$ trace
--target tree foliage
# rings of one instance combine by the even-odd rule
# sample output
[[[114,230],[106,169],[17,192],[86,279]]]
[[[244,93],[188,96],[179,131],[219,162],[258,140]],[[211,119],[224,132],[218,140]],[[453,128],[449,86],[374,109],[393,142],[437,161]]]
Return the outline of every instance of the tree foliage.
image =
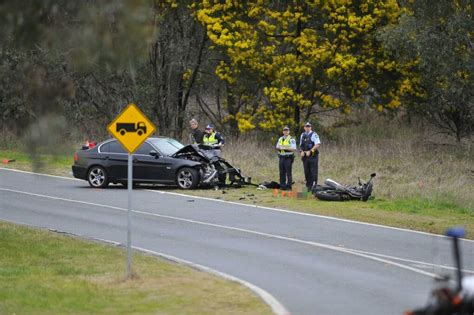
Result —
[[[201,25],[194,20],[186,5],[176,6],[172,3],[160,1],[104,1],[97,3],[60,0],[49,0],[44,2],[28,1],[23,11],[22,5],[9,2],[0,5],[0,17],[4,17],[1,31],[7,40],[0,44],[3,58],[0,70],[5,76],[0,111],[5,122],[16,120],[31,122],[45,113],[37,108],[38,103],[44,104],[45,109],[65,116],[84,131],[97,136],[97,126],[105,126],[129,102],[139,103],[143,110],[158,123],[160,133],[180,137],[192,88],[199,74],[199,69],[206,52],[207,39]],[[47,90],[45,86],[36,90],[45,92],[41,102],[26,97],[34,86],[28,78],[36,73],[48,74],[53,72],[63,75],[57,82],[66,81],[72,84],[74,97],[70,99],[59,99],[46,91],[54,91],[61,95],[63,90],[60,84]],[[45,75],[38,82],[52,86],[54,82]],[[60,102],[59,109],[55,106],[56,100]],[[7,75],[8,71],[17,71],[12,75]],[[44,58],[39,61],[36,55],[40,55]],[[105,136],[105,129],[98,135]]]
[[[472,41],[473,31],[472,6],[468,0],[444,1],[433,3],[426,0],[403,3],[395,0],[289,0],[281,1],[259,0],[250,1],[212,0],[188,1],[165,0],[143,1],[125,0],[111,1],[26,0],[21,2],[7,1],[0,3],[0,117],[4,129],[15,129],[15,121],[23,126],[40,124],[41,117],[61,116],[74,130],[98,137],[106,136],[105,126],[128,102],[136,102],[149,117],[157,123],[159,133],[181,138],[187,119],[195,115],[214,123],[221,129],[236,133],[254,129],[268,131],[288,124],[295,130],[306,120],[317,121],[323,112],[334,111],[350,114],[354,107],[371,106],[382,113],[407,106],[412,113],[420,113],[447,132],[453,133],[459,138],[472,133],[473,54]]]
[[[179,6],[172,2],[161,3],[154,8],[157,24],[156,33],[152,43],[149,48],[149,56],[142,86],[147,90],[142,93],[152,113],[158,120],[158,125],[163,133],[178,137],[182,135],[187,107],[191,99],[193,91],[201,76],[200,72],[207,59],[208,40],[202,26],[193,19],[186,2],[182,1]]]
[[[239,97],[248,100],[232,118],[237,120],[242,131],[259,127],[265,130],[275,129],[285,124],[297,125],[322,110],[335,109],[348,113],[352,106],[369,102],[380,109],[384,107],[395,108],[400,107],[401,86],[407,83],[404,71],[383,49],[375,36],[378,28],[396,22],[401,10],[395,1],[346,1],[342,0],[304,1],[254,1],[250,2],[228,1],[203,1],[195,6],[197,19],[206,26],[208,35],[215,47],[222,50],[226,56],[217,67],[216,74],[230,86],[229,90],[246,91]],[[264,96],[255,103],[255,94]],[[245,84],[250,77],[254,80],[252,85]]]
[[[404,13],[397,24],[388,27],[380,34],[388,49],[396,54],[400,63],[416,62],[417,87],[418,93],[409,93],[410,98],[404,99],[411,104],[411,110],[423,114],[427,121],[437,126],[444,133],[455,135],[458,141],[463,137],[471,135],[474,131],[474,10],[473,1],[465,0],[435,1],[422,0],[406,2]]]

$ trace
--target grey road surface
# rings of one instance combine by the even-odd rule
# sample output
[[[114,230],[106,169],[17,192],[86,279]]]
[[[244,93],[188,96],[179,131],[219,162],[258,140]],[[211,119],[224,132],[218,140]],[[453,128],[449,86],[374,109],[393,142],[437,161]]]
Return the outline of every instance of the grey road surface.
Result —
[[[424,304],[433,283],[433,274],[453,274],[450,241],[444,237],[331,218],[209,200],[149,189],[136,189],[133,194],[133,245],[184,259],[243,279],[269,292],[293,314],[402,314],[404,310]],[[117,187],[106,189],[92,189],[83,181],[13,171],[0,168],[0,219],[29,224],[124,243],[126,242],[126,222],[127,190]],[[469,274],[474,274],[474,241],[462,241],[464,270]]]

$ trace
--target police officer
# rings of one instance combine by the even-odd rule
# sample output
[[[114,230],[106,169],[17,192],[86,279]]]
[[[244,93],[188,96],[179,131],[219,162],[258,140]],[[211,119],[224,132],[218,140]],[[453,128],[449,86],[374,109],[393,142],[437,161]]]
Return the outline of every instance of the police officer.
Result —
[[[279,159],[280,188],[283,190],[292,190],[292,166],[294,159],[294,152],[297,150],[296,145],[296,140],[290,136],[290,130],[288,126],[283,127],[283,136],[278,139],[276,147],[278,151]]]
[[[223,137],[222,137],[220,133],[215,131],[214,125],[210,124],[208,124],[205,129],[205,131],[203,139],[203,144],[212,147],[212,153],[216,156],[220,157],[221,155],[221,147],[224,145],[225,141]],[[227,174],[225,172],[224,174],[220,174],[218,177],[219,182],[219,186],[224,186],[227,178]]]
[[[214,153],[218,156],[220,156],[220,152],[221,152],[220,148],[224,145],[225,141],[224,139],[219,132],[216,132],[214,127],[211,123],[206,126],[204,137],[203,135],[203,144],[206,145],[213,147],[214,151]]]
[[[191,131],[190,136],[189,134],[191,144],[201,144],[203,143],[203,139],[204,133],[200,130],[198,128],[198,122],[197,120],[193,118],[189,122],[191,129]]]
[[[299,146],[300,146],[300,153],[303,164],[305,176],[307,190],[311,191],[312,187],[317,184],[318,178],[318,162],[320,141],[319,137],[316,132],[312,131],[312,127],[310,122],[306,122],[304,126],[304,132],[301,134]]]

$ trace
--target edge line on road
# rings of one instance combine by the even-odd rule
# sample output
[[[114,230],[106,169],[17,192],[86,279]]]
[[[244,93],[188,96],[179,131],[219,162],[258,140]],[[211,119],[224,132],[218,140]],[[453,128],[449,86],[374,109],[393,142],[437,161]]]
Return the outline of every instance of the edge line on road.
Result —
[[[395,230],[413,233],[444,238],[448,238],[443,235],[420,231],[412,230],[404,228],[394,227],[377,224],[346,219],[327,216],[315,214],[300,212],[284,209],[273,208],[262,206],[222,200],[192,195],[188,195],[179,193],[148,189],[143,189],[143,191],[147,191],[156,193],[172,195],[189,198],[191,197],[193,198],[211,201],[232,204],[252,208],[261,209],[278,212],[294,215],[307,216],[326,219],[350,223],[352,223],[382,228]],[[79,179],[62,176],[53,175],[33,172],[0,167],[0,170],[4,170],[23,173],[50,177],[62,179],[78,181],[83,181]],[[466,239],[462,239],[462,241],[469,242],[474,242],[474,240]]]
[[[385,258],[390,259],[397,260],[409,263],[428,266],[434,268],[438,268],[452,270],[457,270],[457,268],[445,265],[440,265],[414,260],[397,257],[393,256],[375,253],[359,250],[351,249],[352,251],[366,254]],[[465,269],[460,270],[464,273],[474,274],[474,271],[466,269]]]
[[[137,210],[132,210],[132,212],[143,215],[162,218],[195,224],[240,232],[262,236],[268,238],[283,240],[325,249],[361,257],[374,261],[393,266],[420,274],[437,279],[441,277],[439,275],[422,270],[385,259],[377,257],[366,252],[359,252],[353,249],[340,247],[321,243],[272,234],[251,230],[205,222],[154,213]],[[124,212],[128,211],[127,209],[119,207],[83,201],[33,193],[9,189],[0,188],[0,191],[5,191],[44,198],[82,204],[118,210]]]
[[[238,283],[248,288],[266,304],[271,308],[273,313],[277,315],[290,315],[290,313],[275,297],[265,290],[245,280],[214,269],[203,265],[198,264],[167,254],[135,246],[132,246],[133,249],[177,263],[183,265],[220,277],[226,280]],[[44,227],[38,227],[24,222],[1,219],[1,220],[12,223],[23,225],[34,228],[46,229],[52,232],[71,235],[84,239],[91,240],[118,246],[125,246],[122,243],[101,238],[91,237],[85,235]]]

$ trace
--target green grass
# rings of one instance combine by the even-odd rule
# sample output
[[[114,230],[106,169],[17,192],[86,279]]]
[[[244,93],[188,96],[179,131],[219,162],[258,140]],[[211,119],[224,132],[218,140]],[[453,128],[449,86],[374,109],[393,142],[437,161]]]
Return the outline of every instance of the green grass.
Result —
[[[31,154],[18,150],[11,150],[0,149],[0,167],[11,168],[29,171],[33,171],[65,176],[70,176],[71,170],[71,166],[73,163],[73,151],[69,154],[49,155],[51,154],[40,154],[33,157]],[[2,163],[5,159],[14,161],[7,164]]]
[[[42,230],[29,228],[0,222],[0,310],[0,314],[229,314],[271,314],[270,309],[255,296],[242,286],[196,270],[149,256],[135,253],[133,259],[133,266],[136,277],[131,280],[125,280],[125,251],[122,249],[77,239]]]

